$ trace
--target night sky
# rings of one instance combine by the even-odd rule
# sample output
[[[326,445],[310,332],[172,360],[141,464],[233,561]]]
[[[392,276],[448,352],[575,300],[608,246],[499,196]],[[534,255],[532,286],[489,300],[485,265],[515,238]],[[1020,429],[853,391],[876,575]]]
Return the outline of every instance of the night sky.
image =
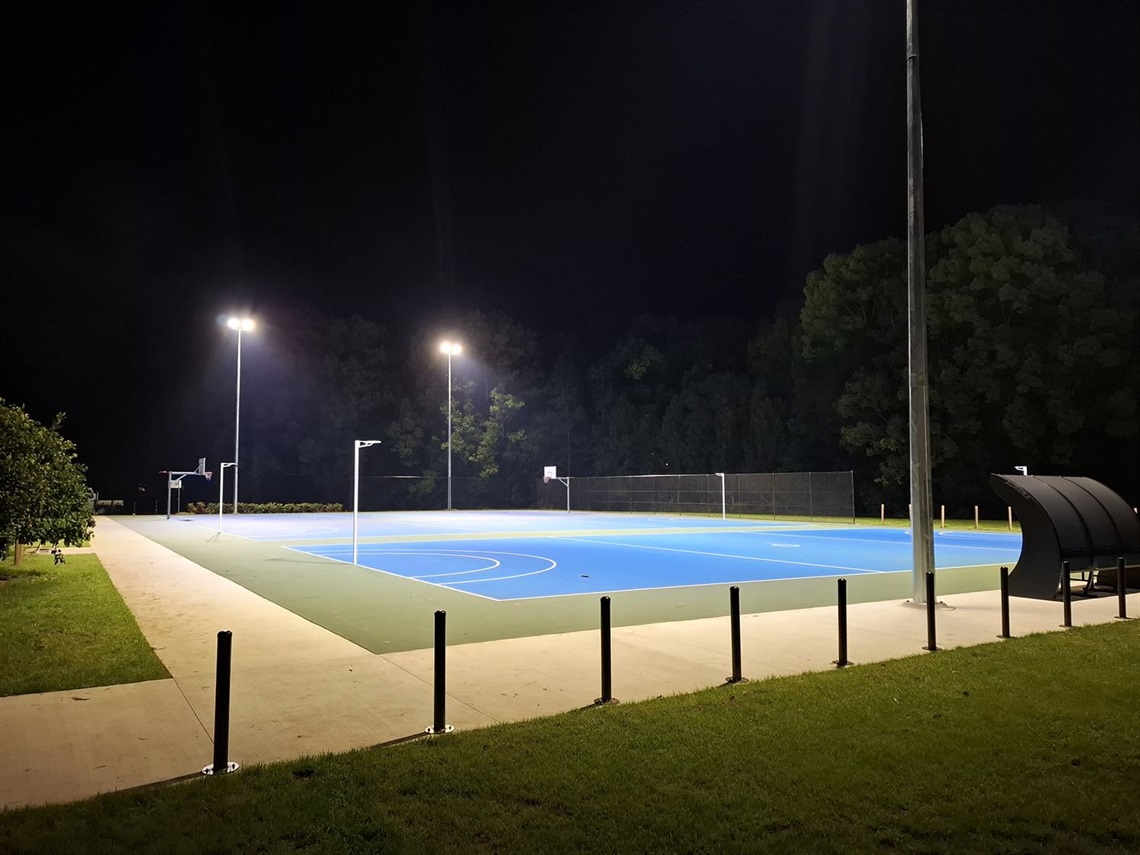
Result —
[[[905,20],[903,0],[696,2],[249,2],[5,3],[0,396],[45,422],[62,409],[95,485],[121,482],[132,454],[199,364],[232,353],[233,337],[216,326],[219,314],[307,306],[336,317],[359,313],[401,330],[438,325],[468,309],[500,309],[541,333],[572,332],[604,352],[638,313],[766,318],[801,296],[805,275],[827,255],[906,231]],[[998,204],[1093,200],[1134,210],[1140,194],[1140,3],[921,0],[927,230]]]

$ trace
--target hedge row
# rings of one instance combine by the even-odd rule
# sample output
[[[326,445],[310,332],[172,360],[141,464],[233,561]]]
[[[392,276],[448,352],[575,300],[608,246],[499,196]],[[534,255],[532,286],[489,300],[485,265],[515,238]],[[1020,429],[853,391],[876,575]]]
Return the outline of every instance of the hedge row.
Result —
[[[239,503],[239,513],[244,514],[315,513],[332,513],[344,511],[344,506],[339,503],[315,503],[311,502],[291,503],[244,503]],[[184,510],[188,513],[214,515],[218,513],[218,503],[191,502],[185,506]],[[232,504],[227,503],[224,509],[228,512],[232,511]]]

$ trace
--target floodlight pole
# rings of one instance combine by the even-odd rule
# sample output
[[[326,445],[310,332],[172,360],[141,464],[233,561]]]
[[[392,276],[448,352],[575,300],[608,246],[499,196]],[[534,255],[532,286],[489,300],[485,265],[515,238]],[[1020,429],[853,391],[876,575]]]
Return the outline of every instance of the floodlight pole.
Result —
[[[240,435],[240,403],[241,381],[241,354],[242,332],[254,329],[254,322],[248,318],[241,319],[234,317],[230,317],[227,322],[228,327],[237,332],[237,359],[236,382],[235,433],[235,444],[233,460],[232,464],[235,470],[234,475],[234,497],[233,501],[235,514],[239,513],[238,486],[238,470]]]
[[[906,9],[907,38],[906,51],[907,75],[908,184],[908,241],[909,399],[910,479],[913,564],[913,603],[925,604],[927,573],[934,573],[930,443],[928,396],[927,328],[924,299],[925,281],[923,193],[922,184],[922,134],[917,7],[917,0],[907,0]]]
[[[353,533],[352,542],[353,546],[352,563],[357,564],[358,543],[359,467],[359,457],[360,449],[379,444],[381,440],[354,440],[354,466],[353,489]]]
[[[447,394],[448,398],[447,411],[447,509],[452,511],[452,398],[452,355],[462,353],[462,346],[458,343],[446,341],[440,344],[440,349],[447,357]]]
[[[722,520],[726,520],[726,497],[725,476],[724,472],[713,473],[721,478],[722,516]]]
[[[452,511],[452,398],[452,354],[449,348],[447,355],[448,377],[447,381],[448,405],[447,442],[448,449],[447,498],[447,509]]]
[[[236,474],[236,462],[222,462],[220,466],[219,477],[219,497],[218,520],[218,532],[222,533],[222,520],[224,508],[224,473],[226,468],[231,467],[235,467],[235,476]]]

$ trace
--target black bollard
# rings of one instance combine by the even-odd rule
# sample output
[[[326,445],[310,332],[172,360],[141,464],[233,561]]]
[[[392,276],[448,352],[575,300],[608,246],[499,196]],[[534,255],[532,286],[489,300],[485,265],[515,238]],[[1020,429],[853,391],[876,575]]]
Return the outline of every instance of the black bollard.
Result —
[[[935,594],[935,580],[933,571],[928,571],[925,575],[927,623],[928,642],[924,649],[933,652],[938,650],[936,642],[936,630],[935,611],[936,607]]]
[[[1128,619],[1127,613],[1126,596],[1127,589],[1126,585],[1125,558],[1119,555],[1117,565],[1118,619]]]
[[[228,631],[219,631],[217,635],[217,651],[213,763],[202,770],[203,775],[218,775],[236,771],[240,764],[229,762],[228,756],[232,646],[232,633]]]
[[[434,666],[434,703],[433,722],[432,726],[425,729],[427,734],[440,734],[452,732],[454,728],[445,723],[446,689],[446,611],[438,609],[435,613],[434,627],[435,631]]]
[[[1009,585],[1008,579],[1009,571],[1007,566],[1000,567],[1000,588],[1001,622],[1002,628],[1000,638],[1010,638]]]
[[[611,631],[610,600],[609,596],[602,596],[601,604],[601,696],[595,700],[595,704],[607,704],[613,702],[612,691],[611,648]]]
[[[1063,604],[1063,627],[1072,627],[1072,612],[1071,585],[1069,565],[1069,561],[1062,561],[1062,576],[1061,581]]]
[[[839,667],[844,667],[851,664],[848,658],[847,629],[847,597],[846,592],[847,582],[846,578],[840,578],[837,583],[838,595],[838,658],[835,663]]]
[[[730,618],[731,640],[732,676],[728,678],[727,683],[738,683],[742,681],[740,609],[739,588],[733,585],[730,589]]]

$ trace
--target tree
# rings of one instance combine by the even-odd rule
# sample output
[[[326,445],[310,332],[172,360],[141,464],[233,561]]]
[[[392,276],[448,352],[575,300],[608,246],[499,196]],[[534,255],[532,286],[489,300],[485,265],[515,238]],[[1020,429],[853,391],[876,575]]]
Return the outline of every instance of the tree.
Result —
[[[49,428],[37,423],[21,407],[10,405],[0,398],[0,557],[6,557],[9,548],[13,548],[15,561],[20,562],[22,545],[36,541],[77,545],[89,538],[94,525],[84,467],[76,461],[75,446],[58,432],[64,415],[58,414]]]
[[[1137,307],[1108,294],[1102,274],[1084,267],[1065,226],[1036,207],[998,207],[983,215],[971,214],[939,234],[929,281],[932,400],[936,401],[943,432],[954,444],[943,443],[950,463],[943,478],[946,488],[956,492],[984,490],[986,472],[1024,464],[1032,470],[1090,475],[1120,485],[1120,478],[1137,477],[1134,451],[1138,435],[1136,352],[1130,338]]]
[[[931,450],[936,489],[947,503],[973,504],[989,494],[988,473],[1027,464],[1032,471],[1075,472],[1117,484],[1136,477],[1135,454],[1123,455],[1137,440],[1136,352],[1129,338],[1136,316],[1135,300],[1110,295],[1100,273],[1084,268],[1065,227],[1036,207],[998,207],[984,214],[972,214],[927,239]],[[908,471],[906,344],[905,248],[899,241],[882,241],[827,260],[823,269],[809,276],[802,319],[806,357],[818,367],[821,385],[836,402],[843,445],[877,463],[877,483],[901,497]],[[1119,461],[1131,457],[1130,470],[1121,471]]]

